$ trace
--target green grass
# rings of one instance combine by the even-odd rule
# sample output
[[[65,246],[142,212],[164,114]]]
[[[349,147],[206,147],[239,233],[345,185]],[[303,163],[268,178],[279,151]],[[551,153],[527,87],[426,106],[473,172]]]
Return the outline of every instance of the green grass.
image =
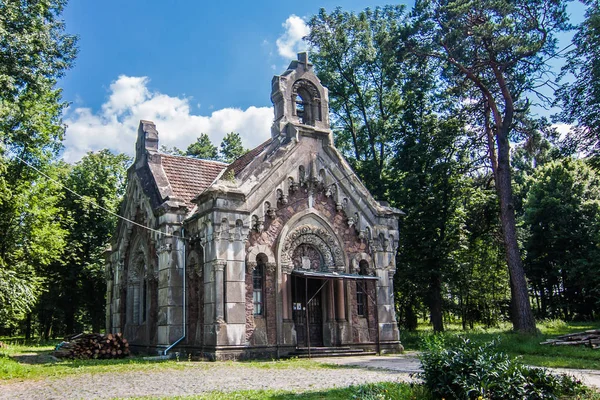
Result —
[[[174,360],[156,361],[145,360],[139,357],[115,360],[66,360],[56,361],[50,355],[58,341],[44,342],[26,342],[21,340],[7,339],[0,340],[5,343],[5,347],[0,348],[0,380],[21,379],[37,379],[58,377],[75,374],[148,370],[149,371],[171,368],[172,369],[183,369],[187,363]]]
[[[538,323],[539,335],[524,335],[511,332],[511,325],[505,324],[499,327],[489,329],[477,328],[467,331],[461,330],[459,326],[450,325],[444,334],[446,335],[466,337],[476,341],[489,341],[500,338],[499,349],[512,357],[520,357],[523,362],[530,365],[545,367],[587,369],[600,369],[600,349],[595,350],[585,347],[563,346],[539,345],[545,340],[559,335],[593,329],[600,329],[600,323],[596,322],[590,323],[579,322],[567,323],[560,321],[544,321]],[[401,342],[407,350],[419,350],[421,337],[432,333],[428,327],[421,327],[415,332],[402,332]]]
[[[267,390],[259,390],[228,392],[214,392],[202,395],[192,396],[156,397],[140,397],[134,398],[139,400],[152,399],[185,400],[226,400],[233,399],[256,400],[286,400],[290,399],[299,400],[318,400],[322,399],[333,400],[362,399],[366,400],[370,399],[385,400],[428,400],[432,399],[425,388],[419,385],[413,385],[402,383],[397,383],[385,382],[381,383],[353,386],[346,388],[338,388],[319,391],[314,391],[299,393],[295,393],[287,391]]]
[[[32,341],[27,342],[21,339],[9,339],[3,338],[0,340],[8,346],[0,348],[0,380],[21,379],[31,379],[56,378],[67,375],[87,373],[93,374],[107,372],[136,371],[153,371],[169,369],[183,369],[188,367],[201,368],[209,368],[211,364],[204,364],[190,361],[186,359],[156,360],[144,360],[142,356],[116,360],[63,360],[57,361],[51,357],[51,353],[59,341],[42,342]],[[349,368],[344,366],[322,364],[306,359],[289,359],[285,360],[273,360],[269,361],[261,360],[226,363],[233,366],[268,369],[307,368],[317,369],[322,368]]]

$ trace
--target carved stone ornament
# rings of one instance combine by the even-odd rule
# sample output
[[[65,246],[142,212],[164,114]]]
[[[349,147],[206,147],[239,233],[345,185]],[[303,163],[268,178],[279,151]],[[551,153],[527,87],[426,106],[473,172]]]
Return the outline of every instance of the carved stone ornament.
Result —
[[[267,217],[272,219],[276,217],[276,210],[268,204],[266,208],[266,215]]]
[[[220,261],[214,261],[214,270],[217,271],[222,271],[226,268],[227,264],[227,261],[218,260]]]
[[[252,261],[248,261],[250,262],[246,262],[246,270],[247,274],[252,274],[255,269],[256,269],[257,263],[258,262]]]
[[[282,264],[282,273],[287,274],[291,274],[294,269],[294,264],[290,262],[289,264]]]
[[[266,270],[268,275],[273,275],[275,272],[277,266],[276,263],[272,262],[267,262],[265,266],[266,266]]]
[[[171,252],[172,250],[172,244],[170,243],[163,243],[158,247],[157,252],[159,254],[166,252]]]
[[[337,242],[336,238],[326,230],[319,227],[308,225],[304,225],[295,229],[287,235],[282,248],[282,268],[293,265],[292,258],[294,250],[301,244],[309,244],[317,248],[323,257],[323,261],[322,270],[332,270],[336,267],[343,268],[344,266],[342,251]]]

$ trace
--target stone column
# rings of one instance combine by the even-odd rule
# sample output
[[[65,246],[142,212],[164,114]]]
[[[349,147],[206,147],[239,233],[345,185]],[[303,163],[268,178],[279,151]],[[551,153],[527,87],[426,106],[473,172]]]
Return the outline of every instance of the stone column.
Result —
[[[217,324],[221,324],[225,323],[224,312],[224,271],[228,262],[224,261],[218,260],[214,262],[213,266],[215,277],[215,321]]]
[[[183,260],[177,254],[183,251],[179,248],[183,245],[183,242],[173,237],[165,237],[161,239],[161,243],[157,250],[158,256],[158,320],[157,318],[158,331],[157,344],[161,346],[168,346],[180,338],[183,334],[182,320],[183,316],[182,282],[184,270]]]
[[[343,279],[335,279],[335,285],[336,289],[335,291],[336,297],[336,317],[337,321],[345,321],[346,317],[345,310],[346,310],[345,303],[344,298],[345,300],[344,291],[344,283]]]
[[[124,305],[122,305],[122,299],[121,295],[123,291],[123,280],[122,276],[124,268],[124,259],[119,259],[116,263],[116,267],[115,271],[113,289],[114,290],[113,297],[113,302],[112,306],[113,310],[112,319],[112,326],[113,332],[122,332],[123,327],[121,322],[123,317],[122,312],[124,309]]]
[[[283,308],[282,312],[284,321],[292,321],[292,300],[291,296],[292,288],[292,281],[291,276],[292,268],[286,266],[281,268],[282,276],[282,308]]]

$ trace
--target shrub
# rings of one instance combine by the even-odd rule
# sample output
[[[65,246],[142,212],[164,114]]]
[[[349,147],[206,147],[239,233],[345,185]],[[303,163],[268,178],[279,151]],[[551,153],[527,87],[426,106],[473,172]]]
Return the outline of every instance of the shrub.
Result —
[[[588,391],[581,382],[567,375],[554,375],[543,369],[527,367],[517,360],[512,359],[497,349],[497,341],[480,344],[474,343],[467,339],[462,339],[450,343],[439,334],[424,338],[424,350],[420,356],[423,372],[419,374],[425,385],[436,397],[450,399],[558,399],[564,396],[571,398],[584,395]]]

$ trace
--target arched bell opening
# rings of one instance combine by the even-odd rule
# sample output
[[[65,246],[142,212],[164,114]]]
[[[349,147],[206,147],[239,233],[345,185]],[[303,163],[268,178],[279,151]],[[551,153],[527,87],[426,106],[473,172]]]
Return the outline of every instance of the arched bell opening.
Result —
[[[300,124],[314,126],[316,121],[322,121],[321,100],[319,92],[314,84],[309,81],[304,79],[300,79],[294,83],[292,94],[293,111],[293,115],[297,117]]]

